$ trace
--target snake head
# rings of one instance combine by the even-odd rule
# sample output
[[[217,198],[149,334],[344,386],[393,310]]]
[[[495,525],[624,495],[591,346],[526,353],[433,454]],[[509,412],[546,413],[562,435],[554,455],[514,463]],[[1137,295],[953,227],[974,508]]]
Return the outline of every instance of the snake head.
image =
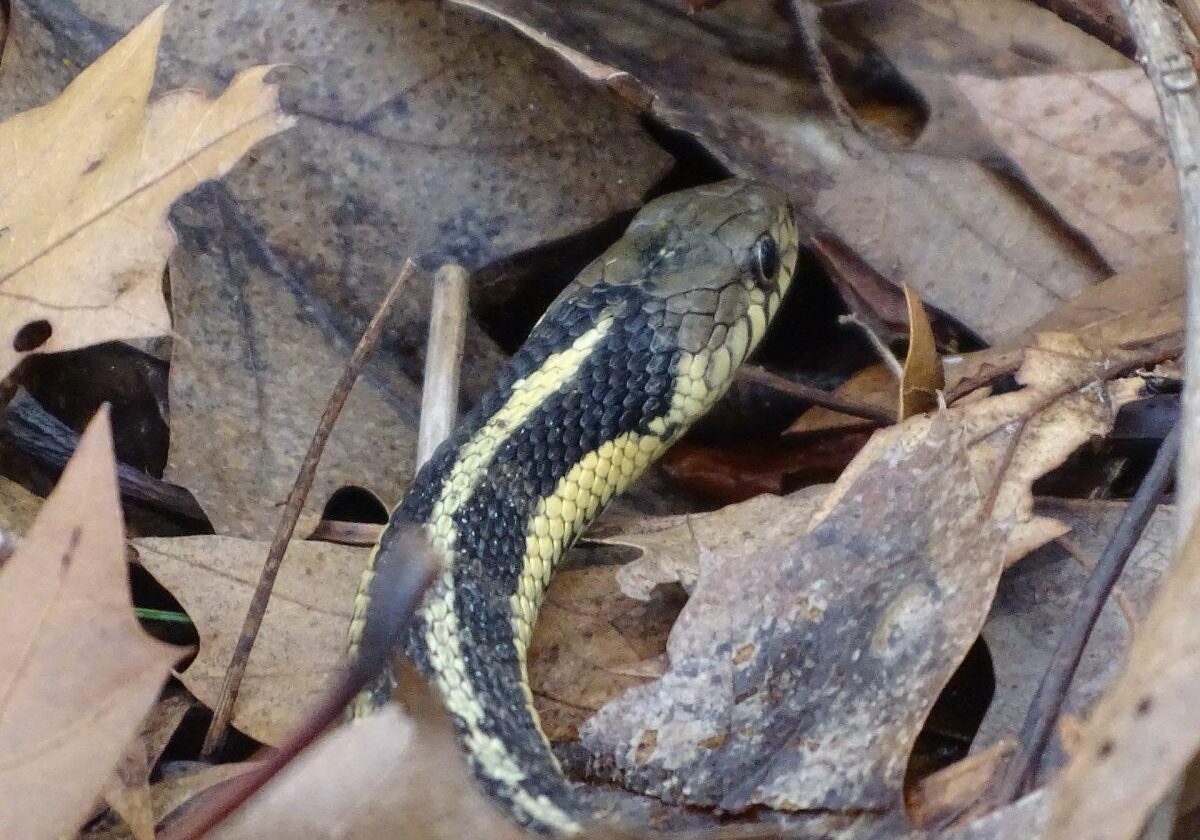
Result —
[[[734,368],[758,344],[793,279],[798,251],[798,237],[793,208],[785,193],[768,184],[743,179],[733,179],[664,196],[650,202],[635,216],[624,238],[590,268],[590,280],[609,286],[639,286],[649,298],[662,299],[668,314],[664,326],[675,331],[675,343],[688,354],[708,353],[727,346]]]

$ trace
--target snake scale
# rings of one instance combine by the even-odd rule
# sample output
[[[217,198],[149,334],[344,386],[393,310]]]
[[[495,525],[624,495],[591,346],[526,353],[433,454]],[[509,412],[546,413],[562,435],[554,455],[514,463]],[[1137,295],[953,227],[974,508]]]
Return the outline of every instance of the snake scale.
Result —
[[[485,790],[521,824],[549,836],[576,833],[587,818],[580,799],[562,773],[540,728],[526,674],[526,652],[539,606],[557,564],[591,521],[726,392],[737,368],[762,338],[793,278],[799,242],[792,207],[782,192],[764,183],[735,179],[663,196],[643,206],[622,238],[581,272],[550,306],[487,395],[421,469],[381,537],[357,598],[350,633],[351,654],[356,652],[368,611],[375,558],[398,549],[400,530],[420,526],[446,562],[410,634],[407,653],[435,685],[455,721],[474,773]],[[355,702],[353,714],[361,717],[386,701],[391,685],[382,682]]]

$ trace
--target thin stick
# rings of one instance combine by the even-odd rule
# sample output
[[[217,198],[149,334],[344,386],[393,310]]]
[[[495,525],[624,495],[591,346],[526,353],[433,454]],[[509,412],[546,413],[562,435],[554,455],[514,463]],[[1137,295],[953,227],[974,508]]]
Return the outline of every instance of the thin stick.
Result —
[[[739,377],[787,395],[848,415],[868,420],[880,425],[892,425],[896,418],[888,411],[843,398],[827,391],[793,381],[756,366],[746,366],[738,372]]]
[[[20,390],[7,406],[0,420],[0,439],[9,442],[44,465],[61,470],[75,451],[80,435],[51,414],[28,392]],[[117,463],[117,475],[120,492],[123,498],[137,500],[168,514],[202,523],[208,523],[206,515],[193,496],[186,489],[146,474],[143,470],[122,462]]]
[[[448,438],[457,420],[460,374],[466,330],[467,272],[459,265],[451,263],[442,266],[435,275],[425,370],[416,461],[418,466],[423,465],[442,441]]]
[[[853,314],[839,316],[839,323],[852,325],[858,327],[865,335],[881,360],[897,380],[898,382],[903,380],[903,365],[883,340],[868,324]]]
[[[835,118],[841,123],[867,136],[874,137],[875,133],[863,125],[835,78],[830,63],[821,46],[820,39],[820,11],[811,0],[789,0],[787,6],[793,30],[816,76],[821,91]]]
[[[1185,376],[1180,415],[1181,438],[1176,493],[1176,546],[1182,551],[1200,512],[1200,332],[1200,82],[1188,46],[1182,42],[1161,0],[1119,0],[1160,107],[1179,188],[1187,290],[1186,340],[1183,361]],[[1168,793],[1147,822],[1172,822],[1182,789],[1181,780]],[[1180,4],[1195,44],[1200,18],[1195,0],[1185,0]]]
[[[377,342],[382,331],[385,316],[415,270],[412,260],[407,260],[369,323],[335,387],[314,434],[282,514],[242,627],[201,752],[202,757],[211,758],[222,740],[236,701],[251,650],[261,625],[285,551],[293,533],[304,502],[312,485],[321,454],[334,424],[356,380],[368,354]]]
[[[317,707],[277,750],[271,751],[261,763],[211,796],[200,801],[193,810],[158,834],[159,840],[197,840],[229,816],[341,717],[344,708],[390,660],[424,595],[440,568],[438,556],[418,530],[402,535],[390,557],[379,564],[372,589],[372,609],[357,659],[328,689]]]
[[[1176,541],[1182,546],[1200,510],[1200,82],[1195,68],[1161,0],[1120,0],[1160,107],[1179,188],[1187,286],[1187,323],[1184,362],[1185,377],[1181,414],[1181,453],[1178,471]]]
[[[994,790],[995,801],[999,804],[1010,802],[1027,792],[1036,778],[1047,745],[1067,697],[1068,691],[1096,622],[1132,552],[1160,501],[1178,453],[1181,426],[1177,424],[1163,442],[1151,467],[1125,511],[1119,524],[1090,574],[1029,707],[1020,732],[1017,746]]]

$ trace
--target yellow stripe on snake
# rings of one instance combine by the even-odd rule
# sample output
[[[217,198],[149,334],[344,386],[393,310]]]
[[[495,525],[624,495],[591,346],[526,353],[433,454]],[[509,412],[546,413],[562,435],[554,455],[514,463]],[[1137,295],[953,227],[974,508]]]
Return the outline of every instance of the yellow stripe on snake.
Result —
[[[647,204],[633,220],[624,237],[590,265],[554,300],[494,387],[424,466],[382,535],[361,586],[350,631],[351,654],[357,651],[367,613],[375,558],[396,548],[401,529],[421,526],[444,559],[446,569],[427,597],[408,643],[408,654],[433,682],[455,720],[472,767],[483,788],[523,824],[544,834],[571,835],[587,820],[586,809],[562,773],[539,726],[526,674],[526,648],[549,580],[567,550],[600,512],[725,393],[737,368],[761,340],[795,272],[798,239],[791,205],[779,190],[758,182],[731,180],[665,196]],[[354,703],[353,714],[361,717],[387,701],[391,685],[383,680]]]

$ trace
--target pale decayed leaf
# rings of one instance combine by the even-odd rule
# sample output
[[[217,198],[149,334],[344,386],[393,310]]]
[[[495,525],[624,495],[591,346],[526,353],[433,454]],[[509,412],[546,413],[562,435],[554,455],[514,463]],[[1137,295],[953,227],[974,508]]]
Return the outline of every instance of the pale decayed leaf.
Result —
[[[1078,750],[1067,765],[1046,840],[1131,840],[1139,835],[1147,816],[1174,784],[1200,747],[1200,706],[1195,701],[1200,688],[1200,627],[1196,620],[1196,605],[1200,599],[1200,528],[1196,526],[1175,557],[1174,564],[1161,583],[1156,598],[1127,655],[1125,669],[1098,703],[1083,729]]]
[[[670,800],[739,811],[762,805],[785,809],[888,810],[897,807],[911,745],[936,697],[977,636],[1001,572],[1011,560],[1064,531],[1060,524],[1031,513],[1030,484],[1085,440],[1108,429],[1115,404],[1102,387],[1089,387],[1104,363],[1071,337],[1058,334],[1030,349],[1020,377],[1025,389],[919,418],[877,433],[830,491],[802,539],[701,553],[698,581],[669,639],[670,669],[662,679],[630,691],[601,710],[580,732],[599,767],[608,769],[627,786]]]
[[[211,835],[217,840],[253,840],[318,836],[374,840],[454,840],[465,837],[484,837],[505,840],[528,838],[480,793],[470,778],[449,722],[440,710],[413,717],[404,715],[394,703],[367,719],[333,731],[294,764],[246,808]]]
[[[181,651],[147,637],[134,617],[127,579],[122,526],[108,417],[103,412],[90,424],[59,483],[17,551],[0,574],[0,808],[0,835],[7,837],[53,837],[73,832],[87,815]]]
[[[350,613],[367,550],[330,544],[295,541],[289,546],[247,668],[231,721],[238,729],[267,744],[278,743],[315,702],[329,673],[343,658]],[[200,652],[180,678],[198,699],[211,706],[215,703],[268,549],[267,543],[220,536],[198,536],[179,538],[147,538],[134,542],[142,563],[179,601],[195,624],[201,639]]]
[[[9,372],[25,353],[62,351],[117,338],[163,335],[171,326],[162,292],[162,270],[175,239],[164,215],[178,195],[227,171],[252,145],[292,124],[278,108],[274,87],[263,83],[268,68],[256,68],[239,75],[216,101],[190,91],[173,92],[147,107],[165,8],[161,7],[85,71],[51,104],[16,116],[0,125],[0,145],[6,164],[0,171],[0,306],[0,374]]]
[[[1034,552],[1011,568],[1002,580],[982,634],[988,648],[995,676],[995,691],[972,745],[972,751],[983,750],[1019,731],[1029,705],[1094,564],[1110,540],[1127,506],[1122,502],[1090,500],[1040,500],[1037,510],[1072,527],[1070,534]],[[1174,537],[1174,507],[1163,504],[1152,516],[1132,552],[1114,593],[1098,616],[1067,695],[1064,712],[1084,717],[1123,665],[1137,625],[1145,615],[1170,562]],[[1058,744],[1052,742],[1043,758],[1041,778],[1048,778],[1066,761]]]
[[[150,774],[193,702],[188,696],[176,695],[159,701],[143,722],[141,730],[127,749],[116,771],[105,786],[104,798],[114,812],[120,815],[135,840],[153,840],[156,821],[152,792],[148,782]]]
[[[1123,271],[1139,266],[1160,253],[1178,251],[1178,192],[1153,89],[1142,67],[1079,73],[1047,73],[1003,79],[961,76],[956,83],[972,102],[996,142],[1017,165],[1028,180],[1065,219],[1085,234],[1113,269]]]

